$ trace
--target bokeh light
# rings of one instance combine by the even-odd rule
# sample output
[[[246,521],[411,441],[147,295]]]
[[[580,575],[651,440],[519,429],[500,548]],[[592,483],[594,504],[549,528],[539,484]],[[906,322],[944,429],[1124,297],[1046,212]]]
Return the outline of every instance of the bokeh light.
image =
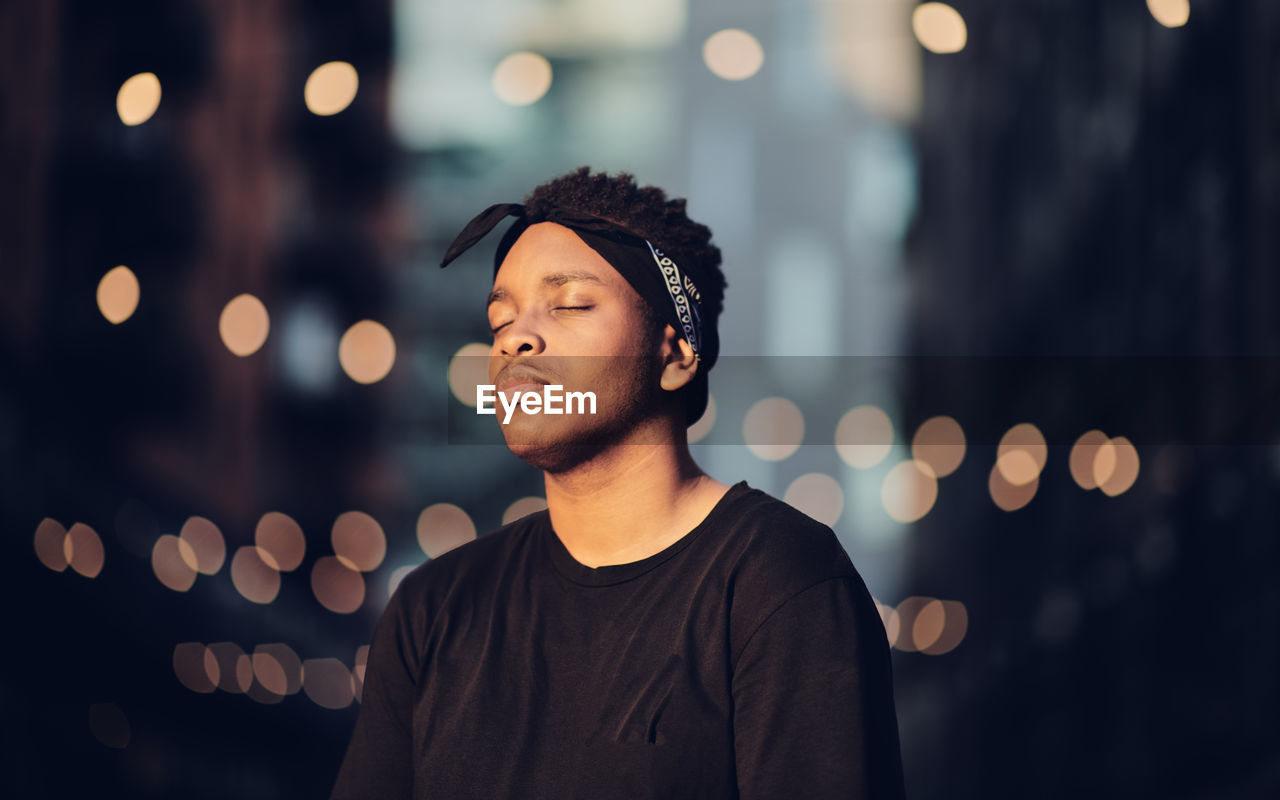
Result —
[[[255,646],[251,660],[255,677],[260,684],[269,692],[282,696],[296,694],[302,687],[302,662],[293,649],[282,643],[271,643]]]
[[[280,588],[280,574],[266,559],[258,548],[251,546],[241,546],[232,558],[231,571],[232,582],[236,589],[245,599],[258,604],[266,604],[275,600]]]
[[[716,406],[714,396],[709,393],[708,397],[707,406],[702,417],[692,426],[687,429],[687,441],[694,444],[706,437],[714,427],[716,420]]]
[[[162,94],[160,81],[154,73],[147,72],[134,75],[123,83],[117,93],[116,104],[118,116],[125,125],[136,126],[150,119],[158,108]]]
[[[1189,21],[1190,5],[1189,0],[1147,0],[1147,6],[1151,14],[1156,21],[1165,27],[1172,28],[1184,26]]]
[[[352,568],[335,556],[327,556],[317,559],[312,568],[311,581],[313,593],[322,606],[335,613],[348,614],[358,610],[363,602],[365,594],[365,582],[361,573]]]
[[[840,484],[831,476],[821,473],[810,473],[796,478],[787,489],[784,495],[784,501],[816,520],[832,527],[841,515],[844,505],[844,495]]]
[[[177,536],[166,534],[157,539],[152,549],[151,560],[152,569],[158,580],[169,589],[179,592],[187,592],[194,584],[197,577],[197,556],[190,544]]]
[[[920,613],[934,599],[929,597],[910,596],[906,598],[897,605],[896,612],[899,627],[897,636],[892,646],[903,652],[914,652],[919,649],[916,644],[916,624]]]
[[[550,64],[543,56],[528,51],[514,53],[503,58],[495,68],[492,77],[492,88],[495,94],[502,102],[515,106],[526,106],[536,102],[546,94],[552,84],[552,70]]]
[[[131,736],[131,729],[127,717],[120,707],[114,703],[92,704],[89,708],[89,725],[92,735],[104,746],[114,749],[124,749],[128,746]]]
[[[34,537],[34,548],[38,558],[45,567],[56,572],[63,572],[69,564],[66,554],[65,542],[67,533],[64,527],[57,521],[47,517],[38,524]]]
[[[749,450],[758,458],[768,461],[781,461],[794,454],[802,442],[804,433],[804,420],[800,409],[790,400],[780,397],[768,397],[757,402],[748,410],[743,423],[743,438]]]
[[[906,523],[917,521],[928,513],[936,502],[938,490],[936,477],[927,463],[910,459],[893,466],[886,474],[881,485],[881,503],[887,514],[896,521]]]
[[[518,499],[508,506],[502,516],[502,524],[505,525],[528,515],[548,508],[545,498],[533,496]]]
[[[1038,488],[1039,482],[1038,476],[1023,484],[1017,485],[1010,482],[1005,478],[998,463],[992,467],[989,477],[988,484],[989,494],[996,505],[1004,511],[1013,511],[1021,508],[1028,504],[1034,496]]]
[[[723,29],[708,37],[703,46],[703,58],[709,70],[718,77],[727,80],[743,80],[756,74],[763,64],[764,54],[761,44],[752,34],[740,29]]]
[[[135,275],[127,266],[119,265],[108,271],[99,281],[96,297],[99,310],[106,319],[113,324],[118,324],[128,319],[134,312],[138,306],[140,295],[139,283]]]
[[[334,551],[338,559],[351,568],[364,572],[372,571],[382,563],[386,553],[386,539],[381,525],[369,515],[359,511],[348,511],[338,516],[333,525],[331,537]]]
[[[304,102],[309,111],[319,116],[329,116],[339,113],[349,106],[357,94],[359,82],[357,70],[349,63],[341,61],[331,61],[321,65],[311,72],[304,86]]]
[[[489,383],[488,372],[488,361],[491,350],[490,345],[479,343],[468,343],[459,349],[451,358],[448,369],[448,381],[451,393],[460,402],[470,407],[476,407],[477,386]]]
[[[238,645],[232,642],[218,642],[209,644],[207,649],[216,668],[207,672],[207,677],[223,691],[234,694],[247,692],[252,683],[253,673],[251,660]]]
[[[957,421],[949,416],[936,416],[927,420],[918,427],[912,440],[911,451],[913,459],[929,464],[937,478],[941,478],[951,474],[962,463],[966,450],[966,439],[963,430]]]
[[[964,48],[967,41],[967,28],[963,18],[958,11],[946,4],[938,2],[928,2],[917,6],[912,15],[912,29],[917,39],[923,47],[935,53],[946,54],[958,52]]]
[[[264,514],[259,520],[255,529],[255,543],[264,559],[269,561],[278,571],[287,572],[296,569],[302,562],[306,549],[306,539],[301,527],[293,518],[281,512],[272,511]]]
[[[64,556],[70,567],[78,573],[87,578],[95,578],[103,568],[105,556],[103,544],[96,531],[86,524],[77,522],[68,530],[63,542]]]
[[[211,693],[216,689],[220,675],[215,656],[200,642],[184,642],[175,646],[172,662],[175,674],[182,685],[192,691],[200,693]]]
[[[362,384],[372,384],[381,380],[390,372],[395,360],[396,348],[393,336],[385,326],[373,320],[362,320],[352,325],[342,336],[339,343],[339,361],[345,373],[353,380]]]
[[[916,648],[927,655],[942,655],[956,648],[961,642],[967,632],[968,622],[967,609],[963,603],[956,601],[945,601],[933,599],[920,610],[913,625],[913,638]]]
[[[1103,480],[1099,482],[1099,489],[1108,496],[1116,496],[1128,490],[1137,479],[1140,467],[1140,463],[1137,450],[1127,438],[1121,436],[1110,439],[1108,443],[1114,456],[1114,466],[1109,475]]]
[[[239,295],[228,302],[221,312],[219,320],[219,332],[224,345],[237,356],[246,357],[260,349],[267,339],[270,327],[268,314],[264,304],[256,297],[248,293]]]
[[[434,558],[458,546],[476,538],[476,527],[467,512],[458,506],[447,503],[438,503],[427,507],[419,515],[416,526],[417,540],[422,550],[427,556]]]
[[[1047,444],[1042,434],[1037,427],[1029,423],[1021,423],[1012,427],[1002,436],[997,451],[997,468],[1006,482],[1014,486],[1024,486],[1037,479],[1047,461]]]
[[[1095,476],[1095,461],[1101,448],[1108,443],[1109,438],[1104,432],[1095,429],[1082,434],[1073,445],[1069,457],[1069,469],[1073,479],[1080,487],[1086,490],[1097,488],[1099,482]],[[1111,471],[1114,467],[1114,453],[1112,453],[1112,461],[1103,478],[1109,477]]]
[[[221,568],[226,558],[226,546],[224,538],[218,527],[209,519],[197,515],[186,519],[178,537],[188,546],[195,560],[193,568],[202,574],[215,575]]]
[[[392,571],[388,581],[388,596],[393,595],[401,583],[418,565],[409,564],[401,566]]]
[[[842,416],[837,425],[835,435],[835,447],[840,458],[851,467],[863,469],[877,465],[889,454],[894,438],[894,428],[891,420],[884,411],[873,405],[862,405],[853,408]]]
[[[877,601],[876,605],[881,617],[882,622],[885,628],[886,637],[889,647],[894,647],[901,632],[900,621],[896,610],[893,606],[886,604],[882,604]]]
[[[333,658],[307,659],[302,665],[303,687],[306,694],[313,702],[322,707],[335,710],[348,707],[354,699],[354,679],[350,671],[341,661]]]

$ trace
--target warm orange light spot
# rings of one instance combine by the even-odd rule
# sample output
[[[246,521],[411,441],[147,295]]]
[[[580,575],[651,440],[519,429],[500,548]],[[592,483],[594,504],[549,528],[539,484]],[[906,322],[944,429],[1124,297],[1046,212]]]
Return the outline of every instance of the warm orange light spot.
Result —
[[[900,630],[894,646],[904,652],[914,652],[918,649],[915,638],[915,628],[920,613],[934,598],[913,596],[905,599],[897,606],[896,610],[899,622]]]
[[[988,489],[994,503],[1004,511],[1013,511],[1023,507],[1033,498],[1038,488],[1039,481],[1037,477],[1022,485],[1014,485],[1005,479],[997,463],[992,468],[989,476]]]
[[[544,498],[536,496],[529,496],[517,500],[508,506],[502,516],[502,524],[506,525],[523,517],[543,510],[547,508],[547,503]]]
[[[272,602],[277,596],[280,586],[280,573],[264,559],[262,552],[253,546],[242,546],[236,552],[232,560],[231,573],[233,585],[244,598],[254,603],[265,604]]]
[[[230,642],[219,642],[208,645],[208,651],[217,667],[209,677],[213,680],[215,674],[217,687],[229,693],[238,694],[248,691],[252,683],[253,673],[251,660],[237,644]]]
[[[920,619],[926,619],[925,635],[932,630],[932,626],[938,626],[939,631],[937,637],[927,644],[921,645],[919,649],[927,655],[941,655],[951,651],[961,643],[967,633],[968,621],[967,609],[963,603],[956,601],[944,601],[934,600],[919,613],[916,626],[920,626]]]
[[[198,572],[208,575],[216,574],[224,563],[226,554],[225,542],[220,530],[213,522],[203,517],[194,516],[187,519],[178,536],[189,548],[190,554],[194,561],[191,565]]]
[[[306,543],[304,534],[299,524],[291,517],[282,512],[266,512],[260,519],[255,530],[255,543],[262,554],[269,554],[276,568],[281,571],[291,571],[300,565],[305,555]]]
[[[1115,466],[1106,480],[1100,482],[1099,487],[1103,493],[1109,496],[1116,496],[1128,490],[1135,482],[1139,473],[1140,463],[1136,449],[1127,438],[1122,436],[1110,439],[1109,444],[1114,452]]]
[[[330,116],[345,110],[355,98],[359,83],[357,70],[349,63],[341,61],[332,61],[322,64],[311,72],[304,86],[304,102],[309,111],[319,116]]]
[[[748,449],[758,458],[768,461],[781,461],[794,454],[802,442],[804,433],[804,420],[802,412],[793,402],[781,397],[768,397],[757,402],[748,410],[743,423],[743,437]]]
[[[938,491],[936,477],[927,463],[908,459],[896,465],[885,475],[881,487],[881,503],[887,514],[896,521],[906,523],[917,521],[928,513],[936,502]]]
[[[350,705],[354,698],[354,680],[352,674],[342,662],[333,658],[307,659],[303,664],[303,687],[306,694],[311,700],[322,707],[332,709],[342,709]]]
[[[1162,25],[1169,28],[1174,28],[1186,25],[1189,19],[1190,7],[1189,0],[1147,0],[1147,6],[1154,19]]]
[[[447,503],[439,503],[427,507],[419,515],[416,526],[417,539],[423,552],[432,559],[452,549],[476,538],[476,527],[466,511],[455,505]]]
[[[787,489],[784,495],[784,501],[816,520],[830,526],[834,525],[842,513],[844,504],[844,493],[839,483],[832,477],[822,473],[810,473],[796,478]]]
[[[61,572],[65,570],[69,563],[66,555],[65,544],[67,533],[64,527],[54,519],[45,517],[37,527],[34,538],[34,548],[38,558],[44,566],[56,572]]]
[[[840,458],[851,467],[862,469],[873,467],[883,461],[890,451],[894,438],[894,427],[886,412],[873,405],[862,405],[853,408],[842,416],[837,425],[835,436],[835,447]]]
[[[352,325],[343,335],[339,344],[339,360],[343,369],[352,380],[362,384],[375,383],[386,376],[394,364],[396,352],[395,342],[389,330],[380,323],[370,320],[363,320]]]
[[[152,549],[151,561],[153,572],[162,584],[173,591],[186,592],[192,587],[197,577],[197,558],[191,546],[181,538],[166,533],[158,538]]]
[[[382,562],[386,553],[386,542],[383,530],[377,521],[367,514],[359,511],[349,511],[342,514],[335,520],[332,530],[332,544],[336,554],[354,569],[365,572],[374,571]]]
[[[470,343],[460,348],[450,359],[447,373],[449,386],[452,394],[459,402],[470,407],[475,407],[477,402],[477,386],[489,383],[488,365],[491,348],[488,344]]]
[[[96,532],[86,524],[77,522],[68,531],[63,541],[64,557],[72,569],[85,577],[95,578],[103,568],[105,555],[102,541]]]
[[[136,309],[140,298],[139,284],[135,275],[127,266],[119,265],[107,272],[100,281],[97,288],[97,303],[100,311],[107,320],[113,324],[118,324],[128,319]]]
[[[752,34],[740,29],[731,28],[718,31],[707,38],[703,45],[703,59],[709,70],[718,77],[733,81],[744,80],[756,74],[762,66],[764,59],[764,53],[761,44]]]
[[[936,416],[927,420],[918,427],[912,441],[911,450],[913,459],[929,464],[938,478],[944,477],[950,474],[962,463],[966,450],[966,440],[963,430],[956,420],[949,416]]]
[[[152,71],[134,75],[123,83],[117,93],[116,104],[118,116],[125,125],[134,126],[141,124],[151,118],[157,109],[161,99],[162,91],[158,78]]]
[[[890,647],[895,647],[901,632],[900,620],[896,609],[890,605],[876,603],[885,629],[887,642]]]
[[[958,52],[964,48],[967,41],[967,27],[962,16],[952,7],[940,2],[926,2],[915,8],[912,17],[912,27],[917,39],[926,49],[939,54],[948,54]]]
[[[1069,467],[1073,480],[1082,488],[1086,490],[1097,488],[1098,482],[1094,469],[1095,461],[1102,447],[1107,444],[1108,438],[1104,432],[1095,429],[1082,434],[1073,445],[1069,457]],[[1113,448],[1111,465],[1105,468],[1106,478],[1114,468],[1114,450]]]
[[[219,332],[224,345],[237,356],[246,357],[260,349],[267,339],[270,326],[268,313],[264,305],[257,297],[246,293],[237,296],[227,303],[220,315],[219,322]]]
[[[311,576],[312,589],[318,601],[326,608],[335,613],[347,614],[358,610],[363,602],[365,594],[365,583],[361,573],[346,566],[335,556],[327,556],[318,559],[313,566]]]
[[[1009,429],[1002,437],[997,450],[997,467],[1005,481],[1014,486],[1025,486],[1037,478],[1047,462],[1047,444],[1042,434],[1037,427],[1029,423],[1021,423]]]
[[[707,405],[702,417],[692,426],[687,429],[687,441],[694,444],[706,437],[714,427],[716,419],[716,406],[714,396],[709,393]]]
[[[524,51],[511,54],[501,60],[494,70],[490,84],[495,94],[502,102],[515,106],[527,106],[541,99],[549,89],[552,83],[552,67],[545,58],[535,53]]]
[[[255,647],[252,659],[255,677],[269,692],[282,696],[294,694],[300,690],[302,681],[302,662],[292,648],[282,643],[261,644]]]
[[[197,693],[211,693],[216,689],[219,676],[216,659],[203,644],[196,642],[187,642],[176,645],[172,660],[175,674],[184,687]]]

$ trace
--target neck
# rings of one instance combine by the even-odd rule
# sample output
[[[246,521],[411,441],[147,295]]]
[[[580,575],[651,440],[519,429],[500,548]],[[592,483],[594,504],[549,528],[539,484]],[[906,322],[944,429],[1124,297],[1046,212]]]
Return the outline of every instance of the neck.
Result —
[[[661,551],[697,526],[729,488],[703,473],[690,454],[683,430],[665,444],[618,444],[570,470],[558,473],[544,472],[547,503],[554,530],[571,555],[580,562],[592,567],[637,561]]]

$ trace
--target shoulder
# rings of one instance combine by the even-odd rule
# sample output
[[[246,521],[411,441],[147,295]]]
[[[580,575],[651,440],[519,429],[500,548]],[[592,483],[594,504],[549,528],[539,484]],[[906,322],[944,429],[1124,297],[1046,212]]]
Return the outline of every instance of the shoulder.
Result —
[[[761,623],[786,603],[807,590],[825,582],[840,579],[852,582],[865,594],[865,586],[852,561],[831,527],[812,518],[785,502],[757,489],[748,489],[727,509],[723,542],[729,564],[730,626],[733,652],[737,652]]]
[[[514,559],[522,557],[527,551],[531,535],[545,520],[547,513],[543,511],[521,518],[428,560],[416,567],[405,576],[392,596],[391,604],[411,608],[437,608],[452,596],[470,589],[482,589]]]
[[[735,556],[736,580],[769,589],[771,593],[794,594],[824,579],[857,574],[851,560],[831,527],[812,518],[790,505],[758,489],[748,489],[731,508],[732,546]]]

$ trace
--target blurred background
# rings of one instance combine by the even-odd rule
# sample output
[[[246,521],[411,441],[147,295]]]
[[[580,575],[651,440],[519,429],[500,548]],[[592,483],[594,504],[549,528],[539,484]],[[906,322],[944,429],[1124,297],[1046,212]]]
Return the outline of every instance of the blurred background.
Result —
[[[1266,374],[1280,350],[1280,245],[1280,4],[1173,0],[775,0],[472,0],[132,0],[14,0],[0,5],[0,203],[0,497],[3,501],[0,790],[7,797],[306,798],[327,796],[357,714],[368,641],[391,591],[409,568],[543,505],[541,475],[499,447],[461,442],[447,421],[468,414],[463,363],[486,347],[491,241],[445,273],[436,268],[446,245],[472,215],[582,164],[663,187],[715,232],[729,282],[711,412],[693,431],[695,456],[720,481],[745,479],[833,526],[878,601],[892,646],[908,797],[1280,797],[1279,450],[1271,392],[1242,396],[1198,375],[1231,356]],[[1137,436],[1145,373],[1153,359],[1186,380],[1172,396],[1182,414]],[[991,358],[1059,367],[991,379]],[[1203,414],[1239,423],[1228,432],[1186,424]],[[1108,360],[1105,382],[1069,359]],[[830,374],[857,375],[831,392]]]

